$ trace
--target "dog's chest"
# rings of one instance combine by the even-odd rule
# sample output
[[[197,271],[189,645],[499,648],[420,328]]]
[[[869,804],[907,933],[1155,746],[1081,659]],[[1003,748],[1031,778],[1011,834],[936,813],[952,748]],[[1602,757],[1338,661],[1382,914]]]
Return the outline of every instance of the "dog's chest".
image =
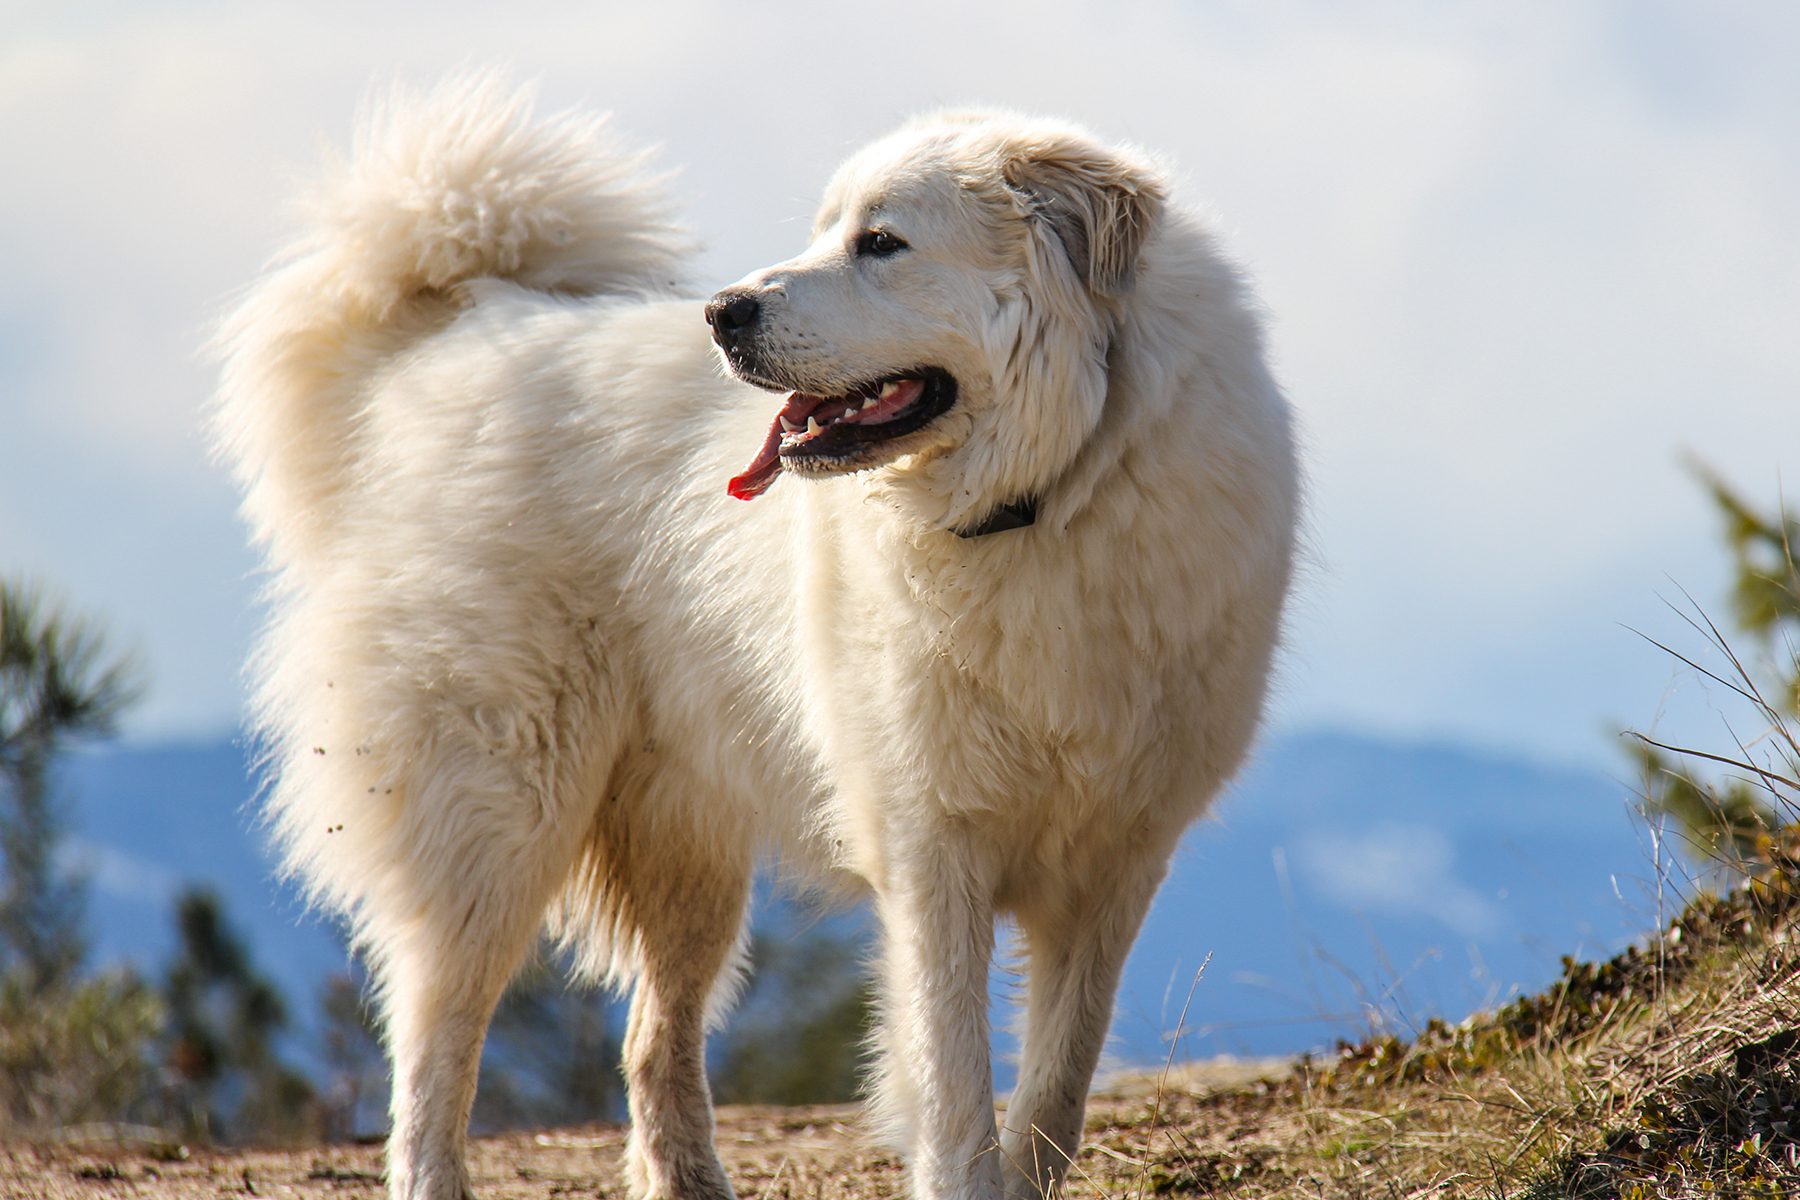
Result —
[[[1190,634],[1142,599],[1159,591],[1114,572],[1095,581],[1079,570],[1080,563],[1020,554],[956,556],[886,558],[851,552],[810,572],[818,611],[834,611],[810,639],[809,671],[824,692],[828,749],[840,768],[879,792],[897,787],[934,795],[950,808],[1009,811],[1024,801],[1063,797],[1059,809],[1105,807],[1109,796],[1160,790],[1154,777],[1169,760],[1170,740],[1182,726],[1179,674]]]

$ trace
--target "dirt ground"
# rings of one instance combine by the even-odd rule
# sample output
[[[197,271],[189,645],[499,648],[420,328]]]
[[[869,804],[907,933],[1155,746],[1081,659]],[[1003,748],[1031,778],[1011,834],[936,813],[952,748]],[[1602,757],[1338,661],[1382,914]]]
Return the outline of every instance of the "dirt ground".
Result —
[[[197,1198],[290,1197],[374,1200],[384,1196],[380,1146],[330,1146],[293,1150],[195,1150],[182,1157],[178,1147],[118,1144],[11,1147],[0,1152],[0,1196],[8,1200],[121,1197],[193,1200]],[[886,1197],[900,1192],[899,1164],[871,1147],[854,1129],[854,1107],[803,1109],[729,1109],[721,1111],[718,1142],[739,1192],[744,1197]],[[477,1193],[484,1200],[624,1196],[620,1165],[625,1132],[622,1126],[599,1125],[487,1137],[473,1141],[469,1159]]]
[[[53,1144],[0,1147],[0,1199],[9,1200],[88,1200],[98,1197],[186,1200],[253,1197],[294,1197],[339,1200],[378,1200],[383,1194],[379,1145],[325,1146],[293,1150],[189,1150],[143,1138],[129,1140],[92,1137]],[[744,1200],[879,1200],[904,1193],[900,1162],[863,1133],[855,1106],[721,1109],[716,1140],[735,1186]],[[476,1191],[481,1200],[538,1200],[555,1197],[624,1197],[620,1166],[625,1130],[619,1125],[592,1126],[487,1137],[472,1141],[470,1158]],[[1111,1127],[1141,1122],[1145,1106],[1157,1104],[1158,1077],[1128,1077],[1100,1087],[1090,1108],[1090,1136]],[[1280,1069],[1280,1064],[1224,1062],[1177,1067],[1164,1082],[1160,1093],[1187,1098]],[[1091,1148],[1083,1157],[1107,1162],[1105,1149]]]
[[[1245,1200],[1388,1200],[1509,1195],[1800,1196],[1800,873],[1785,866],[1723,896],[1699,895],[1658,938],[1597,963],[1566,959],[1562,978],[1545,990],[1452,1026],[1433,1020],[1409,1040],[1381,1033],[1322,1057],[1291,1062],[1203,1063],[1116,1079],[1097,1089],[1067,1189],[1068,1200],[1144,1200],[1164,1196],[1214,1196]],[[38,1144],[0,1144],[0,1199],[21,1198],[281,1196],[378,1200],[383,1189],[379,1146],[318,1146],[296,1150],[192,1150],[160,1143],[155,1130],[88,1129]],[[843,1108],[731,1108],[720,1112],[717,1142],[742,1200],[871,1200],[902,1194],[904,1175],[894,1156],[860,1132],[857,1109]],[[623,1196],[621,1126],[593,1126],[477,1139],[469,1157],[481,1200]]]

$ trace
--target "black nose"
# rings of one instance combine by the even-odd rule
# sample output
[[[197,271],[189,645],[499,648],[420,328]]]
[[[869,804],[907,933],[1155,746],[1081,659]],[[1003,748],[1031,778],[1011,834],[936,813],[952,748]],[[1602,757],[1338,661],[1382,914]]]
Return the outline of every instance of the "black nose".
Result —
[[[715,340],[723,346],[736,340],[745,330],[756,322],[760,314],[760,302],[751,295],[744,293],[720,293],[706,306],[705,314],[708,324],[713,328]]]

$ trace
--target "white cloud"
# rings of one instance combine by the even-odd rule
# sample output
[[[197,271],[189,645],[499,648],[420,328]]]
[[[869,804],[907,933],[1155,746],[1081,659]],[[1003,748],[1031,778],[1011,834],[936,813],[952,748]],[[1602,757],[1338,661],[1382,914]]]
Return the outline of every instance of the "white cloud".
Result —
[[[1296,848],[1297,874],[1346,907],[1387,916],[1421,917],[1437,921],[1457,934],[1470,939],[1490,936],[1505,925],[1499,909],[1459,880],[1454,847],[1441,831],[1428,827],[1387,823],[1369,829],[1350,832],[1316,831],[1303,835]]]
[[[1674,459],[1691,447],[1766,495],[1800,435],[1800,346],[1790,333],[1800,306],[1800,154],[1790,115],[1800,109],[1800,9],[1614,2],[1584,6],[1252,4],[915,3],[903,11],[676,3],[652,5],[135,5],[31,8],[0,47],[0,262],[0,380],[13,439],[0,432],[0,567],[38,570],[142,632],[160,681],[144,719],[161,730],[231,719],[248,561],[221,511],[231,503],[194,430],[210,374],[194,353],[211,312],[276,246],[285,196],[321,141],[341,143],[357,99],[373,80],[501,59],[544,79],[547,102],[613,108],[628,135],[662,143],[707,252],[702,277],[724,280],[795,249],[817,185],[844,151],[918,107],[975,101],[1060,111],[1167,153],[1190,195],[1218,210],[1275,315],[1275,347],[1310,442],[1316,537],[1324,563],[1303,603],[1285,701],[1287,714],[1605,755],[1599,724],[1649,710],[1667,667],[1616,629],[1617,621],[1659,627],[1654,591],[1670,573],[1709,597],[1723,573],[1708,515]]]
[[[66,845],[61,864],[65,871],[81,876],[95,890],[117,899],[140,902],[158,908],[166,906],[180,890],[183,881],[173,871],[129,854],[114,847],[83,839],[73,839]]]

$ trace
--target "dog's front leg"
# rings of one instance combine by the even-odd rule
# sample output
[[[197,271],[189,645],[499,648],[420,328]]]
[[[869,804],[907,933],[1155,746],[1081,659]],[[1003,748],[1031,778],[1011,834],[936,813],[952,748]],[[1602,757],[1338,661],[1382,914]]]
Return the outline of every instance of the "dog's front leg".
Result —
[[[994,939],[992,873],[967,841],[941,825],[885,847],[885,876],[876,892],[884,939],[881,974],[883,1018],[876,1103],[908,1151],[912,1191],[917,1200],[993,1200],[1001,1192],[990,1057],[987,984]]]
[[[1144,844],[1124,846],[1084,879],[1049,894],[1017,914],[1027,953],[1028,991],[1020,1076],[1004,1117],[1002,1139],[1008,1200],[1047,1200],[1057,1193],[1080,1145],[1088,1090],[1111,1021],[1115,995],[1126,957],[1166,869],[1167,850],[1149,838]]]

